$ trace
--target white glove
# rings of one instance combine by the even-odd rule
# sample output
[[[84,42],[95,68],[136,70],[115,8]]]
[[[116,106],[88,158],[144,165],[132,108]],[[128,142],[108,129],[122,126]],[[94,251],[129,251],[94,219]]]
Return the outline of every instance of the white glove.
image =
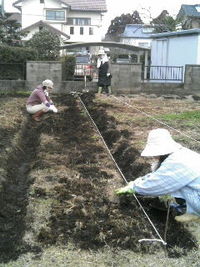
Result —
[[[46,90],[44,90],[44,94],[48,97],[49,97],[49,92]]]
[[[107,77],[108,77],[112,74],[109,73],[107,73]]]
[[[55,113],[59,112],[58,111],[57,108],[53,105],[52,104],[49,108],[49,110],[51,110]]]

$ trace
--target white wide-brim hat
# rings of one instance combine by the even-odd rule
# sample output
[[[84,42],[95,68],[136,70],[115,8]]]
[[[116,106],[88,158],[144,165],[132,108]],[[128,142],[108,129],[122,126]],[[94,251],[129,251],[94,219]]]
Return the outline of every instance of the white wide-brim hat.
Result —
[[[182,145],[174,141],[171,136],[169,131],[165,129],[160,128],[150,131],[149,133],[146,146],[145,147],[141,154],[141,156],[145,156],[150,157],[165,155],[170,154],[182,147]]]

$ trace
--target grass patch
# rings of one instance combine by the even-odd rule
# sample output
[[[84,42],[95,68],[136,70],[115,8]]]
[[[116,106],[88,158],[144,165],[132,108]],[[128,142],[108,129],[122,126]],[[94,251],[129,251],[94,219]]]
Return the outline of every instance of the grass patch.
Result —
[[[158,118],[162,120],[169,121],[179,120],[180,122],[180,120],[189,121],[195,123],[200,121],[200,111],[186,111],[188,112],[184,112],[177,114],[168,114],[157,117]]]
[[[17,91],[12,92],[8,91],[0,91],[0,97],[10,96],[15,97],[26,97],[30,95],[30,91],[19,91],[15,92]]]

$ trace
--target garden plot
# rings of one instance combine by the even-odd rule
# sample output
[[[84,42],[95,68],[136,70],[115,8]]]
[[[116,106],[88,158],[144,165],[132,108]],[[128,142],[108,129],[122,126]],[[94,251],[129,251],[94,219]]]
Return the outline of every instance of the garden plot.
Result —
[[[142,261],[140,254],[145,255],[144,259],[153,255],[163,255],[163,246],[159,243],[139,243],[138,240],[145,238],[157,238],[156,234],[133,197],[127,197],[119,198],[114,195],[114,190],[124,184],[123,180],[109,156],[100,138],[90,121],[78,98],[68,95],[53,98],[58,107],[60,113],[48,115],[42,122],[36,123],[26,114],[24,106],[25,98],[2,97],[0,101],[1,111],[1,130],[0,134],[1,146],[0,166],[1,182],[0,237],[1,262],[10,266],[25,266],[28,261],[31,267],[35,264],[48,264],[54,266],[66,266],[63,261],[67,257],[69,266],[89,266],[91,260],[98,266],[108,266],[112,262],[119,263],[121,258],[127,267],[133,258],[133,254]],[[140,156],[140,152],[146,141],[147,131],[158,126],[158,122],[153,121],[128,107],[124,104],[124,98],[106,97],[102,96],[96,98],[93,93],[80,96],[102,134],[117,163],[128,180],[133,179],[146,173],[150,170],[149,162],[143,160]],[[145,106],[145,110],[165,121],[195,137],[199,126],[195,122],[191,127],[194,117],[198,122],[198,102],[192,102],[181,100],[168,100],[150,99],[143,97],[125,99],[141,108]],[[173,214],[170,214],[167,236],[167,257],[176,257],[180,260],[185,260],[184,256],[197,251],[198,241],[192,232],[186,227],[174,221]],[[166,212],[153,209],[149,204],[150,199],[141,199],[141,201],[162,237],[165,231],[166,223]],[[189,141],[177,133],[177,138],[185,144],[198,148],[193,140]],[[99,252],[104,265],[98,265]],[[174,118],[170,119],[172,107],[174,108]],[[45,256],[49,253],[56,256],[51,258]],[[178,117],[186,115],[185,122]],[[79,251],[80,258],[77,263],[77,251]],[[187,121],[188,116],[194,113]],[[114,250],[118,256],[114,256]],[[127,258],[127,254],[132,256]],[[179,122],[178,126],[175,121]]]

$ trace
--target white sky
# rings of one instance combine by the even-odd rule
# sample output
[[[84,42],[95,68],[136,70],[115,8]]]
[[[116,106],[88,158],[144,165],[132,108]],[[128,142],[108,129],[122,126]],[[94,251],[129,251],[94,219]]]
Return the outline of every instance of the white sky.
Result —
[[[171,16],[175,17],[180,9],[181,5],[183,4],[187,4],[191,5],[200,4],[200,0],[147,0],[106,0],[108,12],[105,14],[104,19],[104,27],[106,31],[111,22],[111,20],[115,18],[116,16],[120,16],[122,14],[133,13],[136,9],[139,13],[144,22],[148,23],[147,22],[142,15],[143,12],[147,18],[149,18],[148,11],[146,10],[150,10],[151,16],[152,17],[154,18],[158,16],[162,11],[163,10],[167,10]]]

